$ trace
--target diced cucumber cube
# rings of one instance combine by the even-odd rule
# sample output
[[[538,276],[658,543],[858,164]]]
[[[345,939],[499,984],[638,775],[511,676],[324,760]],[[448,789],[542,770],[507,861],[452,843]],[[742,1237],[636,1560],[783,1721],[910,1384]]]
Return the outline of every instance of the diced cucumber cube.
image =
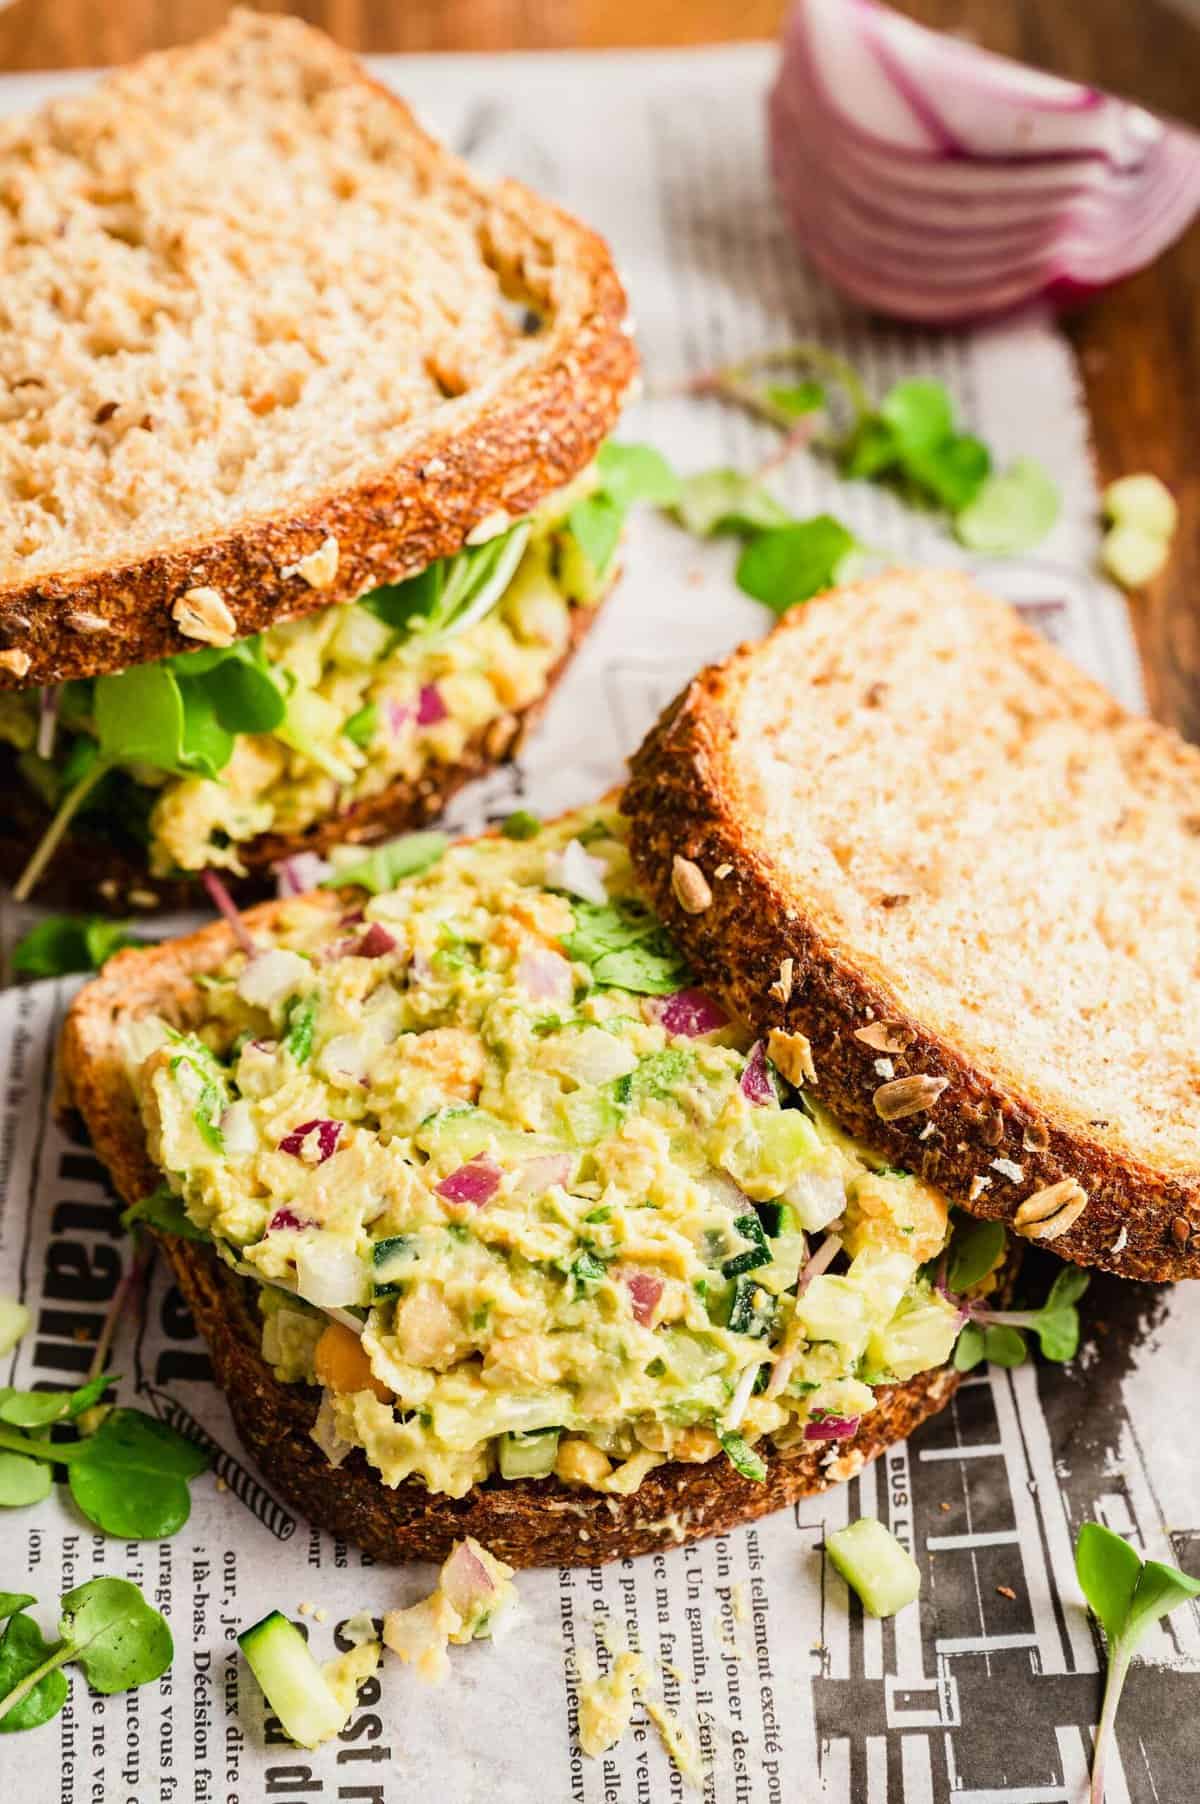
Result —
[[[766,1242],[765,1234],[756,1214],[747,1214],[734,1218],[733,1227],[744,1242],[748,1243],[745,1248],[724,1261],[721,1268],[724,1277],[732,1278],[771,1263],[772,1256]]]
[[[827,1341],[860,1350],[865,1344],[869,1332],[864,1296],[843,1277],[826,1274],[814,1278],[796,1304],[795,1315],[808,1339],[818,1341]]]
[[[547,1476],[553,1471],[557,1453],[560,1430],[553,1428],[525,1433],[506,1433],[500,1437],[498,1455],[500,1474],[504,1479],[538,1478]]]
[[[731,1331],[747,1334],[755,1338],[761,1338],[767,1334],[774,1319],[776,1304],[775,1299],[767,1289],[751,1277],[742,1274],[735,1281],[727,1325]]]
[[[860,1598],[867,1613],[875,1617],[890,1617],[917,1598],[920,1588],[920,1572],[912,1557],[881,1522],[874,1518],[865,1517],[826,1537],[827,1550],[836,1569]]]
[[[278,1611],[272,1612],[237,1637],[249,1665],[268,1702],[290,1739],[302,1747],[313,1748],[337,1735],[348,1717],[298,1628]]]

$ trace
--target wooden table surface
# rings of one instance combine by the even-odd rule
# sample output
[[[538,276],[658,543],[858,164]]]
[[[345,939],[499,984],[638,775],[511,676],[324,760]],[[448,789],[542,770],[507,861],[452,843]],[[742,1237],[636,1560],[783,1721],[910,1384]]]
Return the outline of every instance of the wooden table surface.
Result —
[[[1181,504],[1182,524],[1167,571],[1133,603],[1152,709],[1200,741],[1200,226],[1156,263],[1092,304],[1068,322],[1085,381],[1101,478],[1150,469],[1170,483]],[[777,34],[785,0],[301,0],[272,8],[298,12],[348,46],[366,51],[487,50],[699,43]],[[914,17],[1062,73],[1116,89],[1200,127],[1200,28],[1165,0],[897,0]],[[222,0],[15,0],[0,12],[0,71],[89,66],[126,60],[144,50],[186,40],[218,25],[228,9]]]

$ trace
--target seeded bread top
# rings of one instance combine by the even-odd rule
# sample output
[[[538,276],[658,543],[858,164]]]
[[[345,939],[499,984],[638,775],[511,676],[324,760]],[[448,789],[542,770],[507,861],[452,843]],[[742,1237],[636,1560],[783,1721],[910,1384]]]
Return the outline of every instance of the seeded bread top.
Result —
[[[760,1022],[806,1033],[823,1097],[841,1118],[978,1213],[1001,1217],[1068,1256],[1145,1277],[1200,1275],[1200,1047],[1194,1019],[1200,961],[1200,753],[1157,724],[1130,715],[1004,606],[950,572],[893,574],[806,603],[765,639],[700,677],[660,722],[637,757],[627,799],[635,860],[685,948],[734,1004]],[[678,876],[681,861],[696,867],[712,897],[700,910]]]
[[[355,61],[296,20],[240,13],[218,34],[189,48],[149,57],[86,92],[0,126],[0,680],[33,682],[186,649],[198,592],[226,635],[255,630],[277,614],[303,612],[451,551],[488,515],[520,512],[583,467],[610,424],[633,367],[620,288],[600,240],[514,183],[489,187],[423,134],[403,105],[368,79]]]

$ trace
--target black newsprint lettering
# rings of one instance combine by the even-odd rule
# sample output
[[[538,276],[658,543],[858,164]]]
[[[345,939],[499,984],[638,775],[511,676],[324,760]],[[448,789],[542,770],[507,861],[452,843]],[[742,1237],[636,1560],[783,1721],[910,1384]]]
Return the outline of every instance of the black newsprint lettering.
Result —
[[[110,1201],[100,1202],[67,1201],[55,1205],[51,1217],[51,1230],[54,1235],[77,1233],[105,1234],[115,1240],[123,1239],[126,1232],[119,1214]]]
[[[385,1793],[382,1785],[338,1787],[338,1800],[347,1800],[358,1799],[367,1800],[369,1804],[385,1804]]]
[[[110,1189],[102,1168],[93,1156],[76,1147],[60,1150],[51,1183],[66,1194],[55,1197],[48,1215],[49,1233],[44,1253],[39,1296],[30,1297],[36,1311],[35,1363],[44,1372],[55,1377],[83,1375],[89,1368],[92,1348],[101,1330],[106,1308],[120,1284],[127,1256],[119,1206]]]
[[[311,1766],[297,1764],[285,1766],[268,1767],[265,1776],[265,1792],[268,1797],[319,1792],[324,1791],[324,1781],[315,1777]]]
[[[178,1287],[171,1285],[163,1296],[160,1312],[160,1326],[167,1343],[158,1354],[155,1364],[155,1384],[165,1387],[178,1382],[212,1383],[213,1379],[211,1361],[202,1346],[198,1345],[194,1321]]]
[[[58,1172],[60,1180],[67,1183],[91,1184],[106,1192],[115,1218],[119,1218],[119,1210],[112,1201],[107,1173],[101,1162],[92,1153],[78,1150],[65,1150],[60,1158]]]

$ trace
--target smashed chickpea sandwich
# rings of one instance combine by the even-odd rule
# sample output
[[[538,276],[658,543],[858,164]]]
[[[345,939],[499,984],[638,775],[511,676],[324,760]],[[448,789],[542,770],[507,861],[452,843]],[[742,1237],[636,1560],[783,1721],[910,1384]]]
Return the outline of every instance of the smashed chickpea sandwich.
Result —
[[[946,1199],[916,1177],[887,1168],[843,1134],[802,1089],[806,1062],[756,1039],[695,984],[673,943],[637,895],[617,810],[605,804],[540,828],[459,845],[391,889],[337,911],[324,896],[287,901],[251,956],[238,949],[204,983],[191,1032],[149,1016],[124,1029],[127,1067],[164,1186],[157,1205],[257,1287],[264,1355],[279,1381],[321,1389],[314,1438],[334,1465],[359,1448],[386,1486],[413,1479],[454,1498],[486,1480],[548,1479],[622,1497],[663,1461],[729,1459],[746,1478],[761,1478],[773,1447],[850,1440],[883,1387],[947,1362],[964,1317],[935,1275],[951,1234]]]

